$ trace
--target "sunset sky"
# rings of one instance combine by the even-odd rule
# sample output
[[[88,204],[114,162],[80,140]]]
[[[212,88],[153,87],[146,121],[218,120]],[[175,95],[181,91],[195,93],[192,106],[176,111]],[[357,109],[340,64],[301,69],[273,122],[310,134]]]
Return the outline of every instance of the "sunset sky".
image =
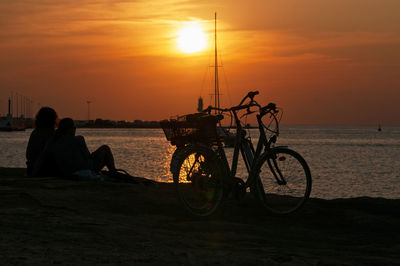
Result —
[[[7,100],[12,91],[22,94],[41,104],[54,107],[61,117],[69,116],[78,119],[87,119],[87,100],[91,100],[91,118],[131,120],[160,120],[175,115],[195,112],[199,95],[203,97],[207,106],[210,102],[212,53],[214,12],[218,15],[218,44],[223,66],[220,70],[222,106],[227,107],[238,103],[249,90],[260,90],[259,102],[266,104],[271,101],[285,109],[282,123],[295,124],[400,125],[400,0],[311,0],[305,1],[247,0],[200,1],[188,0],[112,0],[108,1],[46,0],[1,0],[0,8],[0,115],[7,112]],[[185,53],[179,49],[177,41],[179,32],[186,26],[193,24],[201,27],[206,35],[206,49],[192,53]]]

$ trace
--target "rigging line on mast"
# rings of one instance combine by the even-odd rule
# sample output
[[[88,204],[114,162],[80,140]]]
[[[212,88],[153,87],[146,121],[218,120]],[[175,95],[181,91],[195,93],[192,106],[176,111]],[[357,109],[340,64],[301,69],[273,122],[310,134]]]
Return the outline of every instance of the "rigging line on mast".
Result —
[[[212,86],[213,88],[213,76],[210,70],[210,67],[208,67],[208,72],[207,70],[209,85],[209,105],[212,106],[213,96],[214,95],[212,91],[211,90]]]
[[[200,97],[202,96],[203,90],[205,86],[204,86],[208,70],[208,68],[206,68],[204,72],[201,86]]]
[[[219,67],[223,67],[222,58],[220,54],[218,54],[217,29],[217,14],[215,11],[214,26],[215,24],[214,35],[214,64],[207,67],[211,68],[209,67],[214,67],[214,77],[212,77],[212,75],[211,71],[209,71],[210,79],[209,78],[210,85],[210,89],[214,84],[214,93],[209,93],[210,99],[209,101],[211,105],[214,99],[214,107],[220,108],[220,95],[221,97],[219,82],[219,74],[218,69]],[[229,98],[229,102],[232,103],[231,96],[229,92],[229,86],[227,80],[226,74],[224,69],[223,68],[224,73],[224,77],[227,88],[227,93]],[[202,87],[202,92],[203,90],[203,86],[205,82],[203,78]],[[210,48],[209,60],[210,58],[211,52],[212,50]],[[221,64],[218,64],[218,59],[220,59]],[[215,110],[215,113],[219,113],[219,111]]]
[[[223,72],[224,79],[226,87],[226,91],[228,96],[230,106],[231,104],[232,106],[232,99],[230,93],[230,89],[226,73],[224,66],[223,68],[224,64],[222,58],[222,53],[223,49],[220,49],[219,58],[220,62],[220,66]],[[224,44],[220,42],[220,46],[221,46]]]
[[[215,79],[215,106],[216,108],[220,108],[219,93],[219,89],[218,70],[218,62],[217,43],[217,14],[215,11]],[[217,113],[217,110],[215,110],[215,113]]]
[[[204,73],[201,87],[200,96],[200,97],[202,96],[206,81],[207,78],[207,82],[211,82],[210,79],[209,74],[209,66],[206,66]],[[212,47],[209,47],[208,52],[208,58],[207,62],[209,62],[211,61],[212,53]],[[211,88],[211,83],[208,86],[208,88]],[[211,100],[210,98],[210,102],[211,104]]]
[[[222,68],[225,82],[226,86],[226,90],[228,97],[230,105],[232,105],[232,99],[230,93],[230,89],[227,77],[226,72],[224,68]]]

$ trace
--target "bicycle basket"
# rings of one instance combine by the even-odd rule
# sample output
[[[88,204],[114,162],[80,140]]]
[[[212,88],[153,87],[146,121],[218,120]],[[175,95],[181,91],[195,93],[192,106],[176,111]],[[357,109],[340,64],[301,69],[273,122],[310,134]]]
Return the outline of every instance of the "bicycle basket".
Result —
[[[183,145],[187,143],[197,142],[210,144],[216,142],[218,139],[216,129],[217,122],[222,119],[221,115],[216,116],[203,113],[197,113],[193,114],[190,114],[178,117],[177,119],[164,120],[160,122],[166,137],[171,143],[173,145],[179,146]]]

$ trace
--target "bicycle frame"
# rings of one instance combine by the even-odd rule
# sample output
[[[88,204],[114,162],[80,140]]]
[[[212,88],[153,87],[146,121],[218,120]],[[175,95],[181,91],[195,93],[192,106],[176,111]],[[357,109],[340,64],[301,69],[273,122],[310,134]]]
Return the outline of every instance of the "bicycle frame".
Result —
[[[224,149],[223,138],[219,133],[216,123],[221,120],[224,116],[214,116],[219,119],[208,128],[212,137],[205,140],[196,137],[188,138],[184,144],[178,147],[172,158],[170,166],[179,195],[185,207],[193,214],[197,216],[206,216],[213,213],[225,197],[239,199],[245,197],[247,189],[259,199],[268,211],[277,214],[287,214],[295,211],[300,208],[309,197],[311,190],[311,173],[306,161],[296,152],[284,146],[274,146],[279,135],[279,122],[281,115],[275,104],[271,103],[263,107],[253,100],[258,91],[249,92],[237,106],[225,109],[213,107],[208,107],[204,112],[210,114],[213,109],[218,113],[230,112],[234,121],[236,130],[232,160],[232,164],[230,165]],[[246,130],[241,123],[242,118],[253,113],[252,107],[259,107],[256,115],[259,133],[258,142],[254,146],[250,138],[246,136]],[[239,154],[241,154],[248,173],[247,180],[236,176],[238,168]],[[261,118],[269,114],[266,121]],[[246,99],[250,100],[247,104],[243,104]],[[248,110],[241,114],[240,110]],[[296,188],[291,188],[292,182]],[[295,174],[295,178],[291,178]]]
[[[227,168],[230,177],[234,178],[236,174],[239,157],[239,151],[240,151],[248,173],[249,177],[245,183],[245,186],[248,187],[253,183],[255,177],[250,176],[253,168],[258,159],[260,158],[263,152],[266,153],[269,153],[271,144],[276,142],[276,135],[272,136],[269,140],[267,139],[263,124],[261,120],[264,115],[258,114],[257,115],[258,128],[260,133],[256,149],[254,148],[253,144],[250,140],[246,138],[246,130],[242,126],[236,110],[231,110],[234,117],[235,122],[236,126],[236,136],[233,155],[231,168],[229,168],[229,164],[222,143],[218,143],[217,152],[219,154],[220,158]],[[268,162],[269,166],[273,174],[279,183],[284,183],[282,175],[277,167],[276,162],[273,163],[275,167],[274,168],[269,160]],[[265,114],[270,113],[273,117],[277,126],[278,126],[278,122],[276,116],[269,112]],[[276,173],[275,169],[277,169],[278,175]]]

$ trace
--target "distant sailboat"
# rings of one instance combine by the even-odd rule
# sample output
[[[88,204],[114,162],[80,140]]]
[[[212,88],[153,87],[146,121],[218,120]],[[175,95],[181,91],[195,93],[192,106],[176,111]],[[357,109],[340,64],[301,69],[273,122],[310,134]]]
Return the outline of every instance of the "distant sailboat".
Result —
[[[214,106],[212,107],[220,108],[220,101],[219,84],[218,61],[217,40],[217,14],[215,11],[215,22],[214,43],[214,61],[215,59],[214,66],[214,93],[210,95],[214,96]],[[198,106],[197,110],[200,112],[204,111],[203,110],[203,98],[200,96],[198,100]],[[214,113],[216,114],[220,113],[216,110],[214,110]]]
[[[214,107],[219,108],[220,108],[220,96],[219,79],[218,66],[219,68],[218,61],[217,39],[217,14],[215,11],[215,21],[214,42],[214,95]],[[236,139],[236,135],[227,130],[220,125],[217,129],[217,133],[220,137],[224,139],[225,146],[228,147],[234,147],[235,139]],[[215,109],[215,114],[220,114],[220,112],[216,110]]]
[[[379,123],[378,128],[377,130],[380,131],[378,132],[382,131],[381,125]]]

